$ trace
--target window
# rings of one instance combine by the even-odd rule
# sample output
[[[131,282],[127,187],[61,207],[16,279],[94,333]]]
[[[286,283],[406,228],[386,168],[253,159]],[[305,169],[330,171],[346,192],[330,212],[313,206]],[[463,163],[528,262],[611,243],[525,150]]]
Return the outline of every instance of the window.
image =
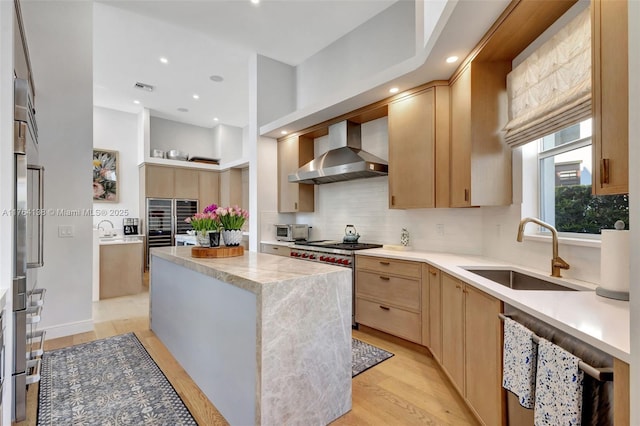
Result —
[[[539,186],[539,200],[540,216],[542,220],[555,226],[559,232],[587,234],[600,234],[600,229],[612,229],[615,222],[620,219],[629,224],[628,195],[591,196],[592,154],[591,136],[593,120],[589,119],[565,128],[555,133],[538,140]]]

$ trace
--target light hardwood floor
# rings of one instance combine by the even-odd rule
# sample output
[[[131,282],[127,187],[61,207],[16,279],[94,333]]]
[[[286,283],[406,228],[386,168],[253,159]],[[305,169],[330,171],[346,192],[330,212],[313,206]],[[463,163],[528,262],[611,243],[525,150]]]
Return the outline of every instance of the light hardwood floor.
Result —
[[[353,381],[353,409],[332,424],[337,425],[472,425],[478,424],[439,368],[427,349],[403,340],[369,328],[362,327],[352,332],[354,337],[394,353],[393,357],[357,376]],[[149,327],[148,316],[135,316],[115,318],[118,314],[109,314],[103,303],[101,315],[110,319],[94,323],[95,331],[46,341],[45,350],[51,350],[133,331],[170,381],[187,406],[198,423],[203,426],[227,424],[225,420],[170,354]],[[38,385],[32,385],[28,391],[27,420],[16,425],[36,425]],[[120,310],[120,315],[127,315],[125,307],[135,306],[137,302],[130,300],[111,301],[110,305]]]

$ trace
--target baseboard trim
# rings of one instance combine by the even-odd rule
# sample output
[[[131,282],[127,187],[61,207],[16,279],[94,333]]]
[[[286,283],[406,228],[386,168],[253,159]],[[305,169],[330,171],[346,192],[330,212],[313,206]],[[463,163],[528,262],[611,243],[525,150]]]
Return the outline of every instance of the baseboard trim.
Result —
[[[46,327],[41,329],[46,331],[46,339],[50,339],[62,337],[94,331],[93,320],[84,320],[86,321],[81,321],[63,324],[50,327]]]

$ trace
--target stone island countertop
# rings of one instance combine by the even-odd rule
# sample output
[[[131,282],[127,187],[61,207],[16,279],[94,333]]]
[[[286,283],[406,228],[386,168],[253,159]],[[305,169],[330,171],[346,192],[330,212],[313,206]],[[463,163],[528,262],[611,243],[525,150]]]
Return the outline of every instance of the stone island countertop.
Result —
[[[191,247],[152,248],[150,266],[151,328],[226,419],[232,424],[328,424],[351,409],[351,321],[352,273],[350,269],[255,252],[245,252],[243,256],[211,259],[191,258]]]

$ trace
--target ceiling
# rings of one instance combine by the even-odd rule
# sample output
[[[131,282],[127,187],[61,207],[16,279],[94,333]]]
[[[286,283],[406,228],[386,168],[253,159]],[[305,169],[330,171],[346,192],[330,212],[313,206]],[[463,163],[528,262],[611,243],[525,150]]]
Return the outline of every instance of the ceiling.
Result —
[[[248,124],[249,106],[249,61],[254,52],[291,65],[297,65],[393,4],[396,0],[276,0],[264,0],[256,6],[248,0],[153,1],[106,1],[94,3],[94,105],[135,113],[146,107],[155,116],[205,127],[213,127],[219,123],[242,127]],[[154,86],[153,92],[133,88],[136,81]],[[214,75],[223,77],[223,82],[214,82],[209,78]],[[161,57],[167,58],[167,64],[160,63]]]

